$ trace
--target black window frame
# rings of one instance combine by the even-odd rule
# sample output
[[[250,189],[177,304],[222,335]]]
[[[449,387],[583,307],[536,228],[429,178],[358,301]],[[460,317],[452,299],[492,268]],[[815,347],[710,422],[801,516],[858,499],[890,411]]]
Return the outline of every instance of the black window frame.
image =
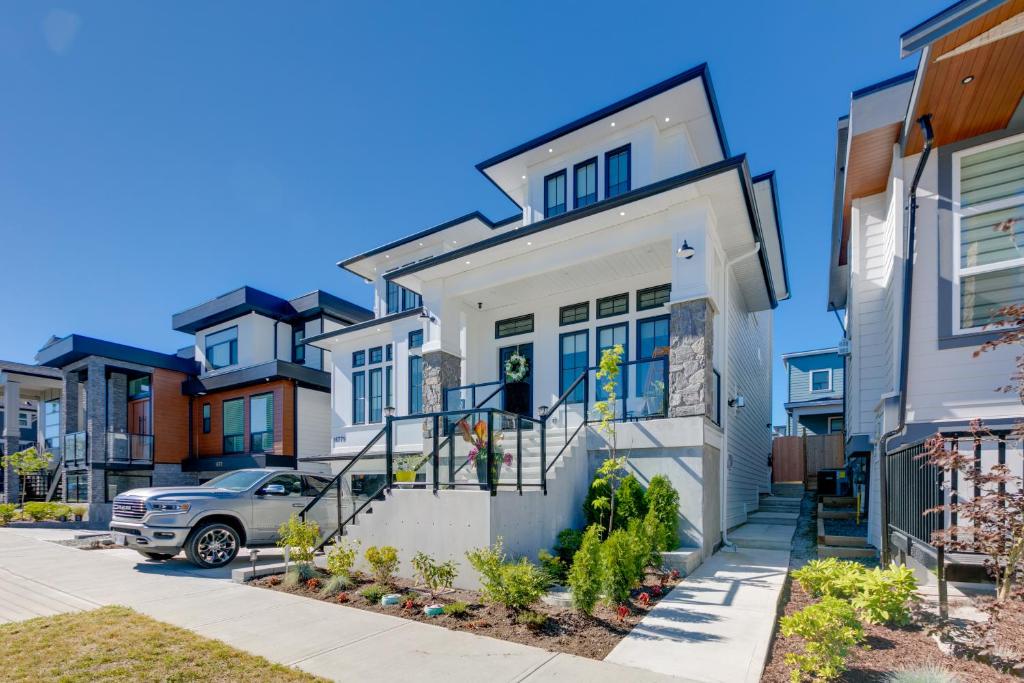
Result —
[[[423,402],[422,389],[423,377],[422,373],[423,367],[423,361],[422,356],[416,355],[410,355],[408,359],[407,371],[407,392],[408,414],[412,415],[423,412]],[[414,365],[418,366],[419,384],[414,383]]]
[[[387,314],[394,314],[400,312],[402,303],[402,287],[392,281],[388,280],[386,286],[385,306]]]
[[[424,338],[423,330],[413,330],[408,333],[408,345],[410,350],[421,348],[423,344],[423,336]]]
[[[354,368],[362,367],[366,365],[366,350],[357,350],[352,353],[352,361],[351,365]]]
[[[371,347],[368,351],[368,364],[371,365],[379,364],[383,362],[383,346],[377,346],[375,347]]]
[[[383,421],[384,395],[384,376],[382,367],[376,367],[369,370],[367,374],[367,424],[379,423]],[[375,398],[374,394],[374,378],[377,378],[379,392]]]
[[[637,290],[636,295],[636,311],[650,310],[662,307],[664,304],[669,302],[671,295],[671,282]],[[657,294],[664,291],[664,300],[646,304],[642,304],[642,297],[646,294]]]
[[[603,297],[597,299],[595,309],[596,319],[603,319],[627,314],[630,312],[629,305],[629,294],[627,292]],[[606,313],[602,313],[601,308],[603,303],[616,301],[621,299],[624,303],[624,310],[620,311],[614,311]]]
[[[629,395],[629,373],[632,366],[624,365],[629,361],[630,349],[630,332],[628,319],[622,321],[596,327],[594,336],[595,344],[595,366],[600,366],[602,354],[605,349],[610,347],[601,347],[601,333],[606,330],[622,329],[624,331],[623,354],[620,360],[620,372],[618,382],[620,390],[616,392],[619,399],[627,399]],[[602,393],[601,385],[606,381],[598,380],[595,389],[595,400],[606,400],[607,396]]]
[[[384,355],[385,359],[385,362],[389,362],[393,361],[393,343],[389,343],[385,345],[385,351]]]
[[[578,163],[573,166],[573,208],[576,209],[591,205],[599,201],[599,186],[598,163],[598,157],[596,156]],[[579,183],[578,180],[578,171],[592,164],[594,171],[594,190],[592,195],[585,195],[581,198],[578,192]],[[587,201],[581,203],[581,199],[587,199]]]
[[[70,472],[66,474],[65,501],[68,503],[85,503],[89,502],[88,489],[88,473],[84,472],[74,473]]]
[[[212,427],[212,403],[206,402],[202,404],[201,420],[202,424],[202,432],[205,434],[209,434]]]
[[[544,217],[549,218],[563,214],[568,211],[568,182],[566,169],[562,169],[553,173],[547,175],[544,179]],[[552,207],[549,203],[549,182],[553,180],[557,180],[561,178],[563,198],[560,211],[554,212],[550,210],[558,206]]]
[[[238,363],[238,326],[234,325],[204,335],[204,345],[206,365],[209,369],[214,370],[230,367]],[[222,365],[215,365],[211,359],[211,350],[224,344],[229,344],[229,362]],[[221,334],[233,330],[235,334],[234,339],[218,342],[211,346],[209,342],[209,336]]]
[[[558,343],[558,356],[559,396],[563,396],[569,387],[565,375],[565,366],[564,362],[565,356],[563,348],[564,339],[568,337],[577,337],[582,335],[585,358],[583,369],[590,367],[589,352],[590,330],[585,328],[578,330],[559,334]],[[565,402],[569,404],[582,403],[586,397],[586,391],[582,382],[576,389],[580,394],[566,397]],[[575,381],[578,373],[568,382]],[[584,383],[590,380],[585,378]]]
[[[590,321],[590,314],[589,301],[585,301],[560,307],[559,312],[559,325],[562,326],[577,324]],[[575,311],[573,320],[566,320],[566,314]],[[578,312],[581,307],[583,311],[583,318],[578,318]]]
[[[129,400],[137,400],[150,397],[152,393],[152,377],[149,375],[142,376],[130,379],[127,384],[127,396]],[[144,390],[133,393],[132,390],[132,382],[146,381]]]
[[[248,398],[248,412],[249,416],[248,425],[250,447],[248,452],[255,453],[266,453],[273,449],[274,445],[274,426],[277,408],[273,390],[250,395]],[[253,424],[253,399],[261,398],[270,396],[272,414],[269,429],[262,432],[255,432],[252,430]],[[268,432],[271,436],[271,442],[270,449],[265,448],[262,444],[258,451],[254,443],[253,435],[258,434],[264,434]]]
[[[604,153],[605,165],[605,199],[607,199],[627,193],[632,189],[631,176],[631,144],[628,143],[617,148],[608,151]],[[626,154],[626,177],[624,189],[619,189],[613,192],[611,182],[610,165],[613,159],[622,154]],[[617,183],[616,187],[622,184]]]
[[[366,371],[360,371],[352,374],[352,425],[360,425],[366,423]],[[360,397],[360,389],[362,394]]]
[[[222,443],[224,454],[245,453],[245,448],[246,412],[245,396],[222,401]],[[242,409],[242,423],[241,432],[228,434],[226,431],[227,421],[225,418],[226,410],[229,404],[234,404],[241,403]],[[242,440],[240,448],[236,450],[234,449],[229,450],[226,445],[228,438],[235,438],[240,436]]]
[[[411,290],[401,287],[402,293],[401,310],[405,311],[421,307],[422,305],[422,298],[420,294]]]
[[[305,364],[306,357],[305,353],[306,349],[303,341],[305,337],[305,331],[304,326],[293,327],[292,334],[292,361],[297,364]]]
[[[495,321],[495,339],[499,339],[533,333],[535,330],[535,323],[534,314],[530,313],[501,320]],[[502,325],[517,325],[510,331],[502,332]],[[523,321],[528,321],[528,329],[519,329],[518,324]]]

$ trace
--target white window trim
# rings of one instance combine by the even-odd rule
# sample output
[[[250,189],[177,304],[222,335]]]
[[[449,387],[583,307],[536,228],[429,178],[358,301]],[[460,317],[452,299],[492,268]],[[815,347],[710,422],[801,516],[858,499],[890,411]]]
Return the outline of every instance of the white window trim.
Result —
[[[960,189],[961,185],[960,172],[962,157],[1011,144],[1024,140],[1024,133],[955,152],[951,156],[952,169],[953,257],[953,283],[951,304],[954,335],[970,334],[984,330],[985,324],[968,328],[961,327],[961,278],[979,274],[1010,269],[1024,266],[1024,257],[992,264],[961,268],[961,242],[960,227],[962,217],[975,215],[1021,205],[1023,203],[1020,197],[1011,197],[987,202],[964,209],[960,205]]]
[[[832,391],[833,383],[833,370],[830,368],[824,368],[822,369],[814,369],[809,371],[808,376],[808,389],[810,393],[819,393]],[[828,375],[828,384],[826,389],[814,389],[814,382],[813,380],[814,374],[819,372],[826,372]]]

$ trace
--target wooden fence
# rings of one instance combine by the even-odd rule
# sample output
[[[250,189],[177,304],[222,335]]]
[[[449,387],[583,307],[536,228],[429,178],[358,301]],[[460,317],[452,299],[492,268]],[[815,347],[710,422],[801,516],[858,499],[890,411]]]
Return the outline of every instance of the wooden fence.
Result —
[[[841,434],[815,436],[796,436],[778,437],[773,440],[772,452],[773,460],[773,482],[804,482],[807,487],[812,489],[816,488],[818,470],[838,468],[844,465],[843,439]]]

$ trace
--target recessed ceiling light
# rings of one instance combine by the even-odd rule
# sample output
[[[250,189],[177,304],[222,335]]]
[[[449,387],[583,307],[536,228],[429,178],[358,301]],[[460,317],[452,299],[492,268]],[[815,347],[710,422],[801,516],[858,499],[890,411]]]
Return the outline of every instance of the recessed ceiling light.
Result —
[[[528,241],[527,244],[529,246],[533,245],[532,244],[532,242]]]
[[[453,240],[452,242],[453,244],[457,244],[457,240]]]
[[[418,243],[419,246],[423,246],[423,243],[421,242]]]
[[[468,260],[466,261],[465,262],[466,265],[470,265],[471,262]]]
[[[378,327],[376,329],[377,332],[380,332],[382,328]]]
[[[525,175],[523,175],[521,176],[524,181],[527,177],[526,175]]]
[[[390,255],[385,255],[385,258],[388,259],[390,258]]]
[[[624,216],[626,215],[625,211],[620,211],[620,216]]]
[[[614,126],[616,125],[614,121],[610,123],[611,128],[612,127],[616,127]]]
[[[961,80],[961,83],[966,85],[973,81],[976,78],[972,75],[968,75]]]
[[[666,123],[670,121],[670,117],[665,117],[664,121],[666,122]]]
[[[375,271],[376,273],[377,269],[375,266],[373,269],[374,273]]]
[[[553,153],[553,148],[548,148],[548,152],[551,153]]]

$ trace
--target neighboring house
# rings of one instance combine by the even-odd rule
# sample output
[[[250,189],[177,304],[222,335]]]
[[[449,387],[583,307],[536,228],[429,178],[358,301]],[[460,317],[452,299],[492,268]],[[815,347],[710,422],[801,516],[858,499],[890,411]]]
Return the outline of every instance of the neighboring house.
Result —
[[[793,436],[836,434],[843,432],[844,363],[836,348],[782,354],[782,358],[787,374],[788,393],[785,407],[787,415],[787,434]]]
[[[91,522],[108,520],[113,497],[129,488],[192,484],[239,467],[270,465],[296,467],[296,454],[312,455],[325,453],[329,446],[329,374],[323,370],[325,358],[302,344],[303,337],[366,319],[371,312],[319,290],[288,301],[246,286],[173,316],[174,329],[195,335],[195,345],[168,354],[73,334],[50,342],[37,353],[38,364],[60,370],[63,384],[60,437],[64,476],[64,501],[89,504]]]
[[[0,454],[10,454],[34,445],[39,451],[52,453],[55,459],[60,457],[60,414],[61,376],[59,371],[49,368],[7,361],[0,361],[0,443]],[[13,472],[0,469],[0,502],[13,502],[19,499],[19,482]]]
[[[985,326],[996,320],[999,307],[1024,301],[1024,31],[1024,1],[963,0],[901,35],[902,55],[920,54],[916,70],[853,92],[848,115],[838,121],[828,309],[846,311],[849,351],[847,362],[846,455],[870,457],[869,539],[880,545],[883,530],[880,461],[909,444],[917,444],[936,433],[966,433],[973,418],[982,418],[990,429],[1004,428],[1023,415],[1018,395],[996,391],[1013,374],[1015,350],[1003,348],[974,357],[975,349],[998,334]],[[1020,472],[1020,443],[985,445],[980,462],[987,466],[1002,457]],[[915,520],[927,502],[909,498],[907,487],[885,488],[892,502],[916,506],[909,514]]]
[[[595,419],[594,401],[604,398],[594,370],[603,350],[621,343],[625,361],[617,394],[618,446],[630,453],[630,466],[644,482],[659,471],[671,477],[682,494],[681,513],[685,543],[709,553],[722,542],[723,529],[742,523],[769,485],[767,459],[771,446],[772,308],[789,296],[774,175],[750,176],[745,156],[729,151],[706,66],[702,65],[486,160],[476,167],[522,210],[499,222],[475,212],[343,260],[338,265],[374,286],[376,319],[307,339],[311,346],[332,352],[332,456],[339,461],[411,453],[444,459],[436,475],[446,482],[435,499],[417,499],[417,491],[398,491],[351,532],[461,558],[457,544],[488,542],[501,534],[512,552],[531,553],[552,543],[559,528],[576,525],[595,464],[606,455],[603,438],[582,419]],[[446,497],[446,485],[466,474],[466,448],[436,412],[480,408],[504,408],[524,416],[520,435],[509,415],[473,413],[503,426],[508,452],[524,454],[523,478],[533,487],[523,497],[498,495],[489,512],[467,513],[468,497]],[[528,360],[524,381],[506,384],[505,363],[516,354]],[[556,490],[543,472],[555,460],[563,470]],[[448,525],[471,526],[453,546]],[[417,519],[415,538],[400,538],[410,519]],[[518,487],[511,470],[499,485]],[[436,474],[420,471],[420,480],[430,481]]]

